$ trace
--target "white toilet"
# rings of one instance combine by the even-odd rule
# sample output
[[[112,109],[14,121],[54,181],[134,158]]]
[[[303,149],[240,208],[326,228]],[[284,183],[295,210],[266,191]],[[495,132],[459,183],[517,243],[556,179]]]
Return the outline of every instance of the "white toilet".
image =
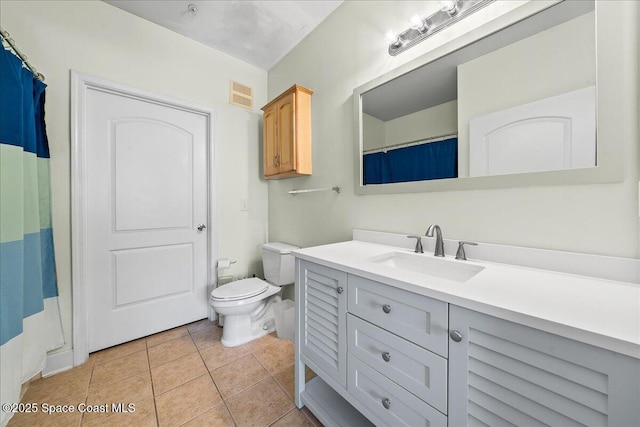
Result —
[[[210,304],[213,310],[224,317],[222,343],[225,347],[233,347],[241,345],[274,331],[275,327],[275,321],[272,304],[281,301],[280,292],[282,286],[294,283],[294,257],[290,254],[291,250],[300,248],[286,243],[263,243],[262,250],[263,267],[266,281],[256,278],[250,278],[232,282],[214,289],[211,293]]]

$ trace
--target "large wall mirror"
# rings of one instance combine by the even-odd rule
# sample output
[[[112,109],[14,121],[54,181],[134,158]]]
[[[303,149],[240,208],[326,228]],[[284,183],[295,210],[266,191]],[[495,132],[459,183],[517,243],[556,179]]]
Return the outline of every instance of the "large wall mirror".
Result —
[[[615,147],[598,141],[598,74],[596,20],[606,18],[606,12],[600,17],[594,1],[562,1],[550,6],[531,5],[536,10],[499,29],[479,28],[465,40],[429,54],[355,89],[354,94],[357,163],[356,192],[362,194],[447,190],[615,181],[622,178],[615,170],[620,160]]]

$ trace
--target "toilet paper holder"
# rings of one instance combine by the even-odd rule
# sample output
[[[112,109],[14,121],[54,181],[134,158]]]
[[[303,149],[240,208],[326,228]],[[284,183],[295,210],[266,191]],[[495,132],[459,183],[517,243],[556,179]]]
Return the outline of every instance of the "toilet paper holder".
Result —
[[[222,259],[218,259],[217,264],[217,268],[220,269],[226,269],[230,268],[231,264],[235,264],[237,262],[236,260]]]

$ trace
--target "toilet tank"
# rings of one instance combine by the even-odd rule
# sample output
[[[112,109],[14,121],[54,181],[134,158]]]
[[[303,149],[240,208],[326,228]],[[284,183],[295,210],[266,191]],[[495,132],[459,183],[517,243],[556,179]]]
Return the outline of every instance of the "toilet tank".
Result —
[[[266,280],[270,283],[277,286],[281,286],[293,283],[295,281],[294,274],[294,258],[290,252],[295,249],[299,249],[299,247],[280,242],[264,243],[262,247],[263,268]]]

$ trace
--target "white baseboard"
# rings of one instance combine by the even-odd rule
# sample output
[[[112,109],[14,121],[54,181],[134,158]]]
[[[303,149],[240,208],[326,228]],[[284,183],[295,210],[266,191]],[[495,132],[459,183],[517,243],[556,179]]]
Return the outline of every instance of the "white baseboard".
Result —
[[[47,355],[44,369],[42,371],[42,376],[45,377],[68,370],[74,367],[74,362],[73,353],[72,349],[67,351],[61,352]]]

